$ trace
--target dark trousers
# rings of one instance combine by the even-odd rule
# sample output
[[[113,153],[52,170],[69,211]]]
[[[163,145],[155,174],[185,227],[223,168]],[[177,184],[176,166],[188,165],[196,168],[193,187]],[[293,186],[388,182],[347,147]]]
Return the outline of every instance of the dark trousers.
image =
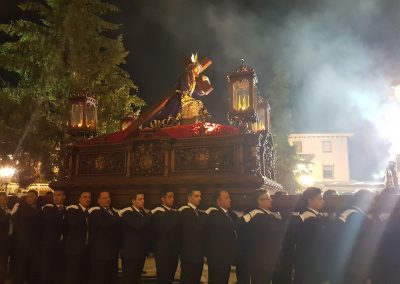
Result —
[[[367,280],[367,277],[362,275],[354,274],[349,274],[345,276],[345,282],[344,280],[343,284],[365,284]],[[387,284],[386,282],[385,284]]]
[[[236,272],[237,280],[237,284],[250,284],[250,271],[247,265],[243,263],[236,265]]]
[[[203,269],[203,262],[198,263],[194,262],[185,261],[181,261],[181,283],[184,284],[196,284],[200,283],[202,273]]]
[[[255,270],[251,272],[251,283],[254,284],[270,284],[272,280],[273,274],[273,272],[272,271],[260,270]]]
[[[15,278],[16,264],[16,241],[14,236],[12,235],[10,239],[9,248],[9,277],[10,275],[13,280]]]
[[[7,279],[8,269],[8,253],[5,251],[0,253],[0,284],[1,284],[5,283],[6,277]]]
[[[12,283],[19,284],[23,284],[25,283],[30,284],[34,284],[39,283],[39,277],[40,261],[39,252],[35,249],[35,245],[30,246],[26,246],[17,242],[16,246],[15,269],[14,282]]]
[[[278,262],[278,264],[274,273],[272,281],[275,284],[290,284],[292,283],[293,273],[293,260],[294,256],[291,254],[287,254],[282,256]]]
[[[85,283],[89,280],[90,270],[90,265],[88,251],[86,250],[80,254],[74,255],[69,255],[67,254],[65,258],[66,262],[65,280],[65,284],[81,284]]]
[[[56,284],[61,283],[64,278],[65,261],[62,247],[61,245],[55,248],[47,248],[41,251],[41,268],[40,270],[41,280],[41,284]]]
[[[214,267],[210,266],[208,267],[209,277],[209,284],[227,284],[229,281],[230,274],[231,268],[230,266],[224,267]]]
[[[156,257],[156,265],[157,283],[160,284],[169,284],[173,282],[174,280],[178,262],[178,255],[172,256],[172,255],[168,257],[170,258],[160,258]]]
[[[105,260],[100,260],[92,259],[91,262],[91,272],[90,283],[93,284],[108,284],[115,283],[116,281],[118,269],[118,260],[116,257],[115,259]]]
[[[292,282],[292,270],[279,270],[274,273],[273,279],[273,283],[276,284],[291,284]]]
[[[295,274],[295,278],[294,283],[297,284],[321,284],[321,283],[323,280],[318,277],[316,277],[312,275],[312,268],[310,268],[310,270],[311,272],[300,275],[296,275],[296,271]],[[351,283],[354,284],[356,283]]]
[[[123,257],[122,262],[123,284],[139,284],[140,282],[140,277],[143,270],[144,265],[145,261],[145,258],[139,259],[133,259],[124,258]]]

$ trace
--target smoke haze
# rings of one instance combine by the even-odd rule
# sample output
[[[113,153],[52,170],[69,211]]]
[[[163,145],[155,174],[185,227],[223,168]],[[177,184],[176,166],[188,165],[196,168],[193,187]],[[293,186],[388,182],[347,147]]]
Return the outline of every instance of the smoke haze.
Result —
[[[215,90],[205,102],[215,121],[225,122],[227,109],[227,92],[226,75],[240,63],[240,59],[244,58],[247,64],[255,68],[259,78],[261,88],[265,93],[272,78],[272,66],[279,62],[290,75],[295,132],[351,132],[356,135],[350,141],[351,176],[358,179],[371,179],[372,175],[385,166],[389,158],[393,159],[396,153],[400,153],[400,132],[396,130],[400,115],[400,105],[392,99],[392,85],[399,76],[399,39],[396,35],[400,24],[400,2],[385,0],[325,0],[291,1],[287,0],[271,1],[172,1],[161,0],[134,4],[121,3],[124,8],[126,44],[132,51],[130,61],[135,74],[147,69],[152,78],[162,77],[164,82],[157,86],[151,86],[139,77],[133,76],[141,88],[144,99],[151,103],[156,94],[173,87],[175,77],[182,69],[182,58],[194,51],[212,58],[214,63],[208,72]]]
[[[350,152],[351,174],[353,178],[366,180],[386,166],[387,161],[400,152],[400,134],[397,124],[400,119],[400,103],[393,99],[391,86],[396,82],[400,82],[400,38],[398,34],[400,27],[400,1],[394,0],[231,0],[205,1],[187,0],[115,0],[122,12],[112,16],[121,23],[126,47],[132,53],[128,56],[127,69],[140,90],[139,94],[150,105],[166,92],[174,87],[177,77],[184,67],[184,59],[192,52],[198,51],[200,56],[207,56],[213,60],[213,65],[207,71],[215,91],[204,101],[215,122],[227,123],[228,99],[226,75],[240,64],[242,58],[255,69],[259,77],[260,89],[265,94],[272,79],[272,67],[279,62],[290,75],[292,108],[295,132],[352,132],[355,136],[350,139]],[[15,4],[14,0],[2,0],[3,11]]]

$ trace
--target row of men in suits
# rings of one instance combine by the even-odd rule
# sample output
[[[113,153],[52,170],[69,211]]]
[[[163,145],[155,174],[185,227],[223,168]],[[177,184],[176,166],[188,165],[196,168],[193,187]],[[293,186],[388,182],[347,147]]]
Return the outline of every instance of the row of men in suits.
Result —
[[[205,211],[197,209],[201,201],[201,191],[192,187],[187,194],[188,204],[174,211],[174,192],[166,189],[162,194],[160,205],[147,213],[144,209],[144,194],[139,192],[132,195],[132,205],[119,211],[111,207],[111,198],[109,192],[103,191],[98,194],[98,206],[90,208],[91,192],[81,192],[78,204],[64,207],[65,193],[55,190],[52,203],[36,209],[37,192],[29,191],[25,202],[17,203],[11,211],[6,206],[8,198],[0,193],[0,273],[4,276],[7,266],[11,236],[14,236],[15,249],[11,259],[16,283],[105,283],[115,283],[119,256],[122,262],[123,283],[138,283],[152,238],[154,243],[158,283],[172,283],[179,259],[181,263],[181,283],[200,283],[205,256],[209,271],[209,283],[228,283],[232,265],[236,265],[238,283],[292,283],[292,274],[294,270],[294,284],[318,284],[328,281],[332,283],[362,283],[371,278],[371,267],[381,238],[395,248],[400,226],[396,224],[400,213],[393,213],[386,223],[390,229],[381,234],[366,212],[373,202],[374,196],[370,191],[360,191],[355,194],[353,205],[336,216],[328,217],[320,213],[324,204],[321,188],[309,188],[302,194],[307,206],[298,215],[289,214],[284,218],[278,213],[272,211],[272,200],[267,191],[260,190],[255,193],[255,209],[239,217],[232,211],[229,193],[223,189],[215,193],[215,206]],[[380,277],[384,277],[386,283],[400,283],[396,270],[381,265]],[[385,247],[381,251],[381,264],[398,259],[398,250]],[[377,222],[381,227],[384,222]]]
[[[59,277],[64,274],[60,271],[64,268],[64,259],[65,215],[65,209],[64,204],[65,196],[64,192],[60,191],[54,193],[53,198],[54,203],[45,205],[41,209],[37,205],[38,193],[33,190],[29,190],[23,202],[16,203],[12,209],[7,207],[8,197],[4,192],[0,193],[0,237],[1,241],[0,250],[0,283],[4,283],[7,276],[11,273],[12,279],[12,283],[62,283],[63,280]],[[56,266],[57,270],[53,270]]]
[[[380,283],[389,284],[400,283],[400,247],[398,240],[400,233],[400,208],[398,203],[392,212],[378,212],[379,207],[375,206],[377,201],[387,200],[395,196],[378,195],[368,190],[359,190],[352,197],[351,205],[337,213],[329,214],[322,212],[324,201],[321,189],[312,187],[305,190],[302,196],[307,206],[297,215],[292,215],[291,227],[286,231],[285,238],[292,237],[290,244],[294,251],[294,284],[319,284],[323,283],[340,284],[353,284]],[[287,253],[285,246],[282,245],[283,254]],[[281,283],[292,283],[289,279]]]
[[[1,238],[10,241],[14,235],[15,251],[12,258],[14,283],[87,283],[114,283],[117,275],[118,257],[122,259],[122,268],[124,283],[138,283],[151,240],[154,236],[154,248],[156,259],[158,283],[171,283],[174,279],[179,257],[181,262],[181,283],[200,283],[203,266],[203,257],[208,256],[210,283],[228,283],[230,270],[236,256],[237,229],[257,216],[269,212],[256,209],[239,218],[230,209],[230,197],[228,191],[220,191],[216,196],[216,206],[206,211],[198,210],[201,199],[200,190],[191,189],[188,193],[188,204],[177,210],[172,209],[174,201],[174,194],[172,190],[166,190],[161,196],[161,205],[148,212],[144,211],[144,193],[135,193],[132,197],[132,205],[121,210],[116,210],[111,207],[111,198],[109,192],[105,191],[100,192],[97,199],[98,206],[89,208],[91,201],[91,192],[80,193],[78,204],[64,206],[65,195],[63,191],[54,191],[53,203],[46,204],[41,208],[36,208],[37,192],[28,191],[25,202],[18,202],[11,211],[7,207],[7,197],[0,194],[0,207],[1,225],[7,228],[7,233],[2,229]],[[1,273],[5,275],[10,247],[5,240],[1,249]]]

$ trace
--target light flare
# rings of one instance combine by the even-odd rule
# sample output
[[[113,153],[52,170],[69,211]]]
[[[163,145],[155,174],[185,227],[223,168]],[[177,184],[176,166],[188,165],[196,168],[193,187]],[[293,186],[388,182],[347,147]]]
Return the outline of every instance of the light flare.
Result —
[[[0,177],[4,178],[8,178],[13,176],[15,174],[16,170],[15,168],[11,167],[4,167],[0,168]]]

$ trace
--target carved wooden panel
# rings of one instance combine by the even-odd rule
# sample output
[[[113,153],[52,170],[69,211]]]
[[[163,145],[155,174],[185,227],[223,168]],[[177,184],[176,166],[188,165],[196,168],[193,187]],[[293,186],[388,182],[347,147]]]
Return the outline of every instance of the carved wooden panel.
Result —
[[[198,147],[182,148],[178,148],[174,150],[174,168],[175,172],[192,171],[221,171],[234,170],[234,147],[232,144],[231,146],[209,147]]]
[[[244,145],[243,148],[243,166],[245,174],[255,175],[259,175],[260,173],[260,160],[258,155],[259,149],[259,147],[255,145]]]
[[[131,163],[132,167],[132,176],[149,176],[162,175],[164,174],[165,160],[165,155],[164,151],[161,146],[158,140],[157,142],[147,142],[134,145],[134,151],[132,157]]]
[[[103,153],[84,153],[78,155],[78,175],[124,175],[126,162],[125,160],[126,154],[125,152],[111,152]]]

